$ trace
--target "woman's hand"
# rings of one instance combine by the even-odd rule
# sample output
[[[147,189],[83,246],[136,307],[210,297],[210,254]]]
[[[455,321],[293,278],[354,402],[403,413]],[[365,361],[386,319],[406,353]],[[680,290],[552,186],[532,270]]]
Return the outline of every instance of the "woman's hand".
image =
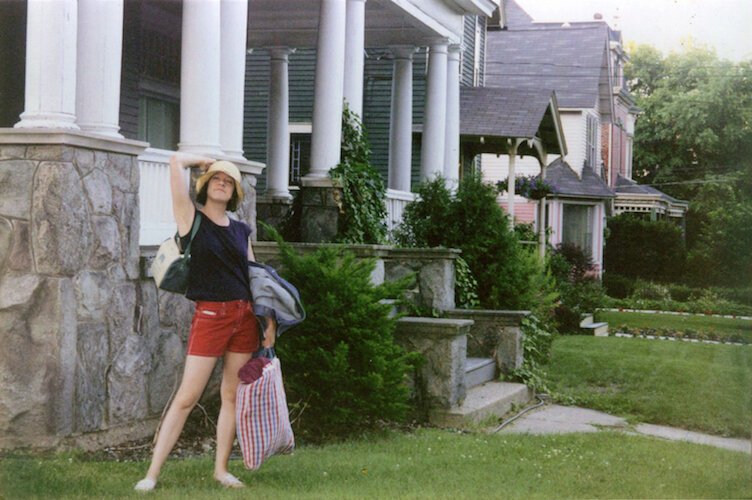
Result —
[[[188,153],[177,152],[173,157],[180,168],[190,168],[195,167],[200,169],[203,174],[216,160],[205,156]]]
[[[264,333],[264,339],[261,345],[266,348],[270,348],[274,346],[276,338],[276,333],[277,325],[275,320],[271,318],[267,318],[266,327]]]

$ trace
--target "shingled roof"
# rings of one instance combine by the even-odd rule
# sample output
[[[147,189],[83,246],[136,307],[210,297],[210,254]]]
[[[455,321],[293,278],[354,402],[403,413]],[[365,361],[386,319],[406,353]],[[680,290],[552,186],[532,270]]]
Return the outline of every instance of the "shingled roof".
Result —
[[[520,88],[530,90],[555,89],[560,108],[588,109],[597,107],[600,99],[600,109],[603,120],[609,122],[611,113],[610,85],[608,71],[608,52],[609,30],[607,24],[588,22],[578,26],[549,25],[487,32],[487,56],[485,80],[487,86]]]
[[[556,102],[556,96],[551,90],[539,89],[519,89],[484,87],[462,87],[460,97],[460,133],[465,142],[482,136],[484,142],[490,142],[495,138],[540,138],[547,154],[559,154],[566,153],[566,146],[559,130]]]
[[[651,186],[638,184],[636,181],[626,178],[618,174],[615,189],[617,194],[632,194],[657,196],[666,201],[677,203],[686,203],[681,200],[679,200]]]
[[[578,177],[569,164],[559,158],[546,167],[545,181],[549,184],[553,186],[553,195],[577,197],[600,198],[612,198],[616,196],[615,192],[608,187],[606,183],[587,166],[583,167],[582,178]]]

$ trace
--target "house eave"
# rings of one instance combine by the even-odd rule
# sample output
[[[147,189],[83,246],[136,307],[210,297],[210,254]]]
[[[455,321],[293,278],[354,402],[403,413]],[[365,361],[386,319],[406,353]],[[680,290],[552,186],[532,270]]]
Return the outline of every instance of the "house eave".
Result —
[[[481,15],[489,17],[493,14],[495,10],[499,8],[501,0],[453,0],[453,3],[458,7],[463,10],[465,14],[470,14]]]

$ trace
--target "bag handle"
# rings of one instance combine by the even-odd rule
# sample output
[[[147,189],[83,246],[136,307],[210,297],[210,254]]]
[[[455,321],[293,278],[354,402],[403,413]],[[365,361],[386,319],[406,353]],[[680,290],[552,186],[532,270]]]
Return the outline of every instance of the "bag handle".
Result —
[[[185,257],[183,258],[190,258],[190,249],[192,242],[196,235],[200,225],[201,219],[201,211],[196,210],[189,241],[183,253]],[[176,236],[179,243],[179,236],[176,232]]]

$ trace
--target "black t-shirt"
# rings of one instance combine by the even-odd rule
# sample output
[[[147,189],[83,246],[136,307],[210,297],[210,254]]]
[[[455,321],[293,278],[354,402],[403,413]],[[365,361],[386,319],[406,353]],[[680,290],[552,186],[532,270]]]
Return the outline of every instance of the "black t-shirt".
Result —
[[[231,219],[228,227],[218,225],[202,214],[199,228],[191,246],[191,255],[189,280],[186,298],[196,301],[218,301],[251,300],[247,260],[248,256],[248,239],[252,229],[245,223]],[[184,249],[190,238],[190,232],[181,238],[181,245]]]

